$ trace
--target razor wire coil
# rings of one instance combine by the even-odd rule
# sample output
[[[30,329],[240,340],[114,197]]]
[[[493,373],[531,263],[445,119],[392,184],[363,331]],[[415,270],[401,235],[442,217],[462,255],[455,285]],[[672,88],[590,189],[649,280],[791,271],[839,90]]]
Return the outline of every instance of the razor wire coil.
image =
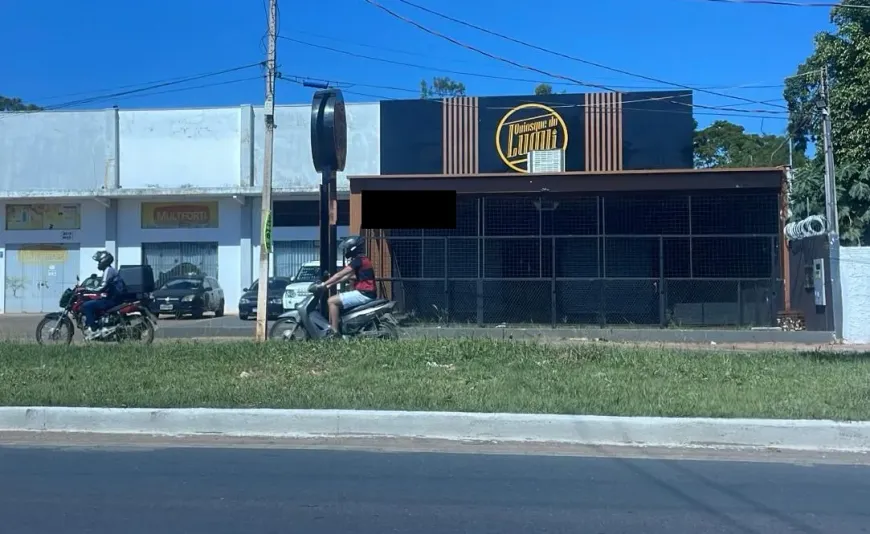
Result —
[[[828,231],[826,217],[819,215],[812,215],[802,220],[789,223],[784,227],[784,233],[787,239],[793,241],[823,235]]]

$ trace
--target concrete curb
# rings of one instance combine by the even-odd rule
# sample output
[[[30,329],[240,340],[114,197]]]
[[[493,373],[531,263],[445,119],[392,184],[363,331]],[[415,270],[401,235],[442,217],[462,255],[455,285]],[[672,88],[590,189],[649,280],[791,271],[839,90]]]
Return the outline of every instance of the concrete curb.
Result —
[[[0,431],[17,431],[163,435],[173,436],[216,435],[239,437],[294,438],[333,437],[425,438],[463,441],[546,442],[587,445],[713,448],[769,448],[818,451],[870,452],[870,422],[851,423],[830,421],[582,416],[556,415],[332,410],[212,409],[146,409],[39,407],[0,407]]]

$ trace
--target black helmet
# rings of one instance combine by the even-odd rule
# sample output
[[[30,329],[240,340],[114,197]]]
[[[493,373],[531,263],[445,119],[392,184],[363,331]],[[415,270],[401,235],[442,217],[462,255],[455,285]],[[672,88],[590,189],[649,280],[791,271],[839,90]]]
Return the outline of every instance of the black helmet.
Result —
[[[364,237],[356,236],[349,236],[339,245],[344,252],[345,259],[351,259],[359,255],[364,253],[365,243]]]
[[[107,251],[103,250],[97,252],[93,255],[92,259],[97,262],[99,270],[103,271],[114,262],[114,257]]]

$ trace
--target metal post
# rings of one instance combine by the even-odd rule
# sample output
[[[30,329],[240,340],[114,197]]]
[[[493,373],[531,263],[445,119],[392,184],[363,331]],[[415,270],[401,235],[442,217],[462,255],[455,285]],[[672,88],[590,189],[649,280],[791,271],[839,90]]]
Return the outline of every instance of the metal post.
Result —
[[[659,279],[658,283],[659,287],[659,309],[660,327],[664,329],[667,325],[667,307],[665,286],[666,282],[665,277],[665,265],[664,242],[663,236],[659,236]]]
[[[825,193],[826,217],[828,224],[829,252],[829,267],[835,336],[838,341],[842,341],[843,329],[843,311],[842,292],[840,276],[840,247],[835,167],[832,140],[832,132],[830,112],[830,92],[827,68],[823,68],[821,75],[821,101],[823,120],[823,136],[825,160]]]
[[[256,340],[264,342],[267,338],[268,284],[270,265],[270,255],[272,247],[271,237],[272,201],[272,178],[274,135],[274,94],[276,70],[276,34],[277,0],[270,0],[268,18],[268,36],[266,94],[264,106],[265,128],[264,165],[261,202],[261,216],[262,236],[260,250],[260,264],[257,303]]]
[[[557,269],[556,238],[554,235],[551,239],[551,317],[552,327],[555,328],[558,320],[557,313],[558,310],[557,305]]]
[[[331,169],[327,168],[323,170],[320,188],[320,199],[319,203],[320,211],[319,230],[320,240],[319,261],[321,274],[321,278],[326,278],[334,272],[334,261],[330,264],[330,214],[329,191],[329,176]],[[329,296],[325,291],[321,296],[320,306],[321,312],[324,316],[328,316],[327,300]],[[334,259],[334,251],[332,255]]]

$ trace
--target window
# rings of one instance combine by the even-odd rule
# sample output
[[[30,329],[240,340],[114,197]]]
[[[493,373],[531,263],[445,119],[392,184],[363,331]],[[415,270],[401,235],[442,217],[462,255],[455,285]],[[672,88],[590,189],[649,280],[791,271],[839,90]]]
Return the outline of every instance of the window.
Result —
[[[6,204],[6,230],[79,230],[81,226],[81,212],[79,204]]]
[[[319,200],[291,201],[275,201],[273,204],[273,223],[274,227],[306,227],[319,226],[320,218],[320,205]],[[350,218],[349,200],[338,200],[338,211],[337,226],[348,226]]]

